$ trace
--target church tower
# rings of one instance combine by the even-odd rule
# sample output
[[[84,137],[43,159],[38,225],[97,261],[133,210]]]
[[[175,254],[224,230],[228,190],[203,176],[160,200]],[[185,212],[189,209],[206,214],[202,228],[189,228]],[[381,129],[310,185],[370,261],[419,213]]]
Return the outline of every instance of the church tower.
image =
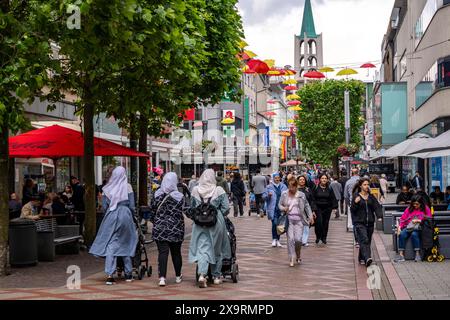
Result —
[[[297,73],[297,81],[304,82],[303,74],[307,72],[311,69],[318,69],[323,67],[323,49],[322,34],[316,34],[314,19],[310,0],[305,0],[301,30],[300,34],[294,36],[295,46],[295,61],[294,66]]]

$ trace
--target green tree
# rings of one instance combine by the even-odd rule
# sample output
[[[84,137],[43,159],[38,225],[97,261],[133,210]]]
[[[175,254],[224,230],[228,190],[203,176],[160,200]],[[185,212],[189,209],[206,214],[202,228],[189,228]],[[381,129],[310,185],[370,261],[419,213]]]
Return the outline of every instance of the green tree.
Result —
[[[58,70],[58,65],[50,58],[51,50],[49,42],[48,27],[51,22],[48,7],[37,1],[18,1],[0,0],[0,7],[0,172],[8,172],[8,165],[9,149],[8,140],[10,132],[15,133],[19,130],[29,127],[29,123],[24,116],[24,104],[33,102],[38,95],[42,100],[47,98],[53,100],[57,98],[58,94],[52,91],[48,95],[43,94],[42,89],[48,82],[48,69]],[[0,276],[7,274],[8,230],[9,221],[8,210],[8,175],[2,174],[0,178]]]
[[[298,112],[299,118],[296,122],[298,129],[298,139],[307,150],[309,159],[317,163],[327,166],[333,165],[333,172],[338,173],[338,155],[337,148],[345,142],[344,95],[345,90],[350,91],[351,135],[351,142],[360,146],[361,140],[359,131],[364,122],[360,119],[361,114],[360,110],[364,99],[365,87],[361,81],[351,80],[325,80],[327,81],[310,83],[300,89],[297,93],[301,98],[302,104],[302,111]]]

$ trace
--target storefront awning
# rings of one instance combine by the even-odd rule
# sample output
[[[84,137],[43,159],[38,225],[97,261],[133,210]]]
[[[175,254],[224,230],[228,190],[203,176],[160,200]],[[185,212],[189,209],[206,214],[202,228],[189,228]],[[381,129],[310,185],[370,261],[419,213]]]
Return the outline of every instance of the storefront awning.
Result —
[[[382,157],[389,158],[404,157],[411,156],[410,154],[418,151],[422,149],[429,144],[431,138],[425,135],[412,138],[408,139],[388,149],[385,153],[381,155]]]
[[[435,138],[431,139],[426,145],[422,145],[420,149],[409,155],[411,156],[421,158],[430,158],[439,157],[450,156],[450,130],[449,130]]]

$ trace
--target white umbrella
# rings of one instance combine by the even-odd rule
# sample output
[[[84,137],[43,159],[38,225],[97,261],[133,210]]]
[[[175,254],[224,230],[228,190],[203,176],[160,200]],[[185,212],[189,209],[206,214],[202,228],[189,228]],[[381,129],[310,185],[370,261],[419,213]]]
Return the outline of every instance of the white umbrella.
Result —
[[[388,149],[382,156],[388,158],[403,157],[408,156],[412,153],[416,152],[423,149],[428,146],[428,142],[432,140],[427,136],[419,136],[421,137],[411,138],[406,140]]]
[[[286,162],[280,165],[283,166],[287,166],[285,167],[292,166],[303,165],[306,163],[299,161],[298,164],[296,160],[290,160]]]
[[[450,130],[449,130],[435,138],[431,139],[427,144],[422,146],[418,151],[412,152],[411,156],[425,158],[447,156],[450,154]],[[428,154],[432,154],[432,156],[428,156]]]

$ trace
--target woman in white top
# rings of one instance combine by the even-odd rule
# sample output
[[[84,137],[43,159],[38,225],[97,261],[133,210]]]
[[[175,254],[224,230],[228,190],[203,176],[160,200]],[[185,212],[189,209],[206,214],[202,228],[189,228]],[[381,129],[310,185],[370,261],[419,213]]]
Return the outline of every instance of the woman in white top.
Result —
[[[280,211],[285,213],[287,216],[289,224],[287,232],[288,252],[291,267],[293,267],[295,259],[299,265],[301,261],[301,254],[303,230],[304,227],[309,227],[310,222],[312,222],[313,216],[311,208],[304,193],[298,190],[298,181],[293,177],[288,180],[288,189],[282,193],[279,205]]]

